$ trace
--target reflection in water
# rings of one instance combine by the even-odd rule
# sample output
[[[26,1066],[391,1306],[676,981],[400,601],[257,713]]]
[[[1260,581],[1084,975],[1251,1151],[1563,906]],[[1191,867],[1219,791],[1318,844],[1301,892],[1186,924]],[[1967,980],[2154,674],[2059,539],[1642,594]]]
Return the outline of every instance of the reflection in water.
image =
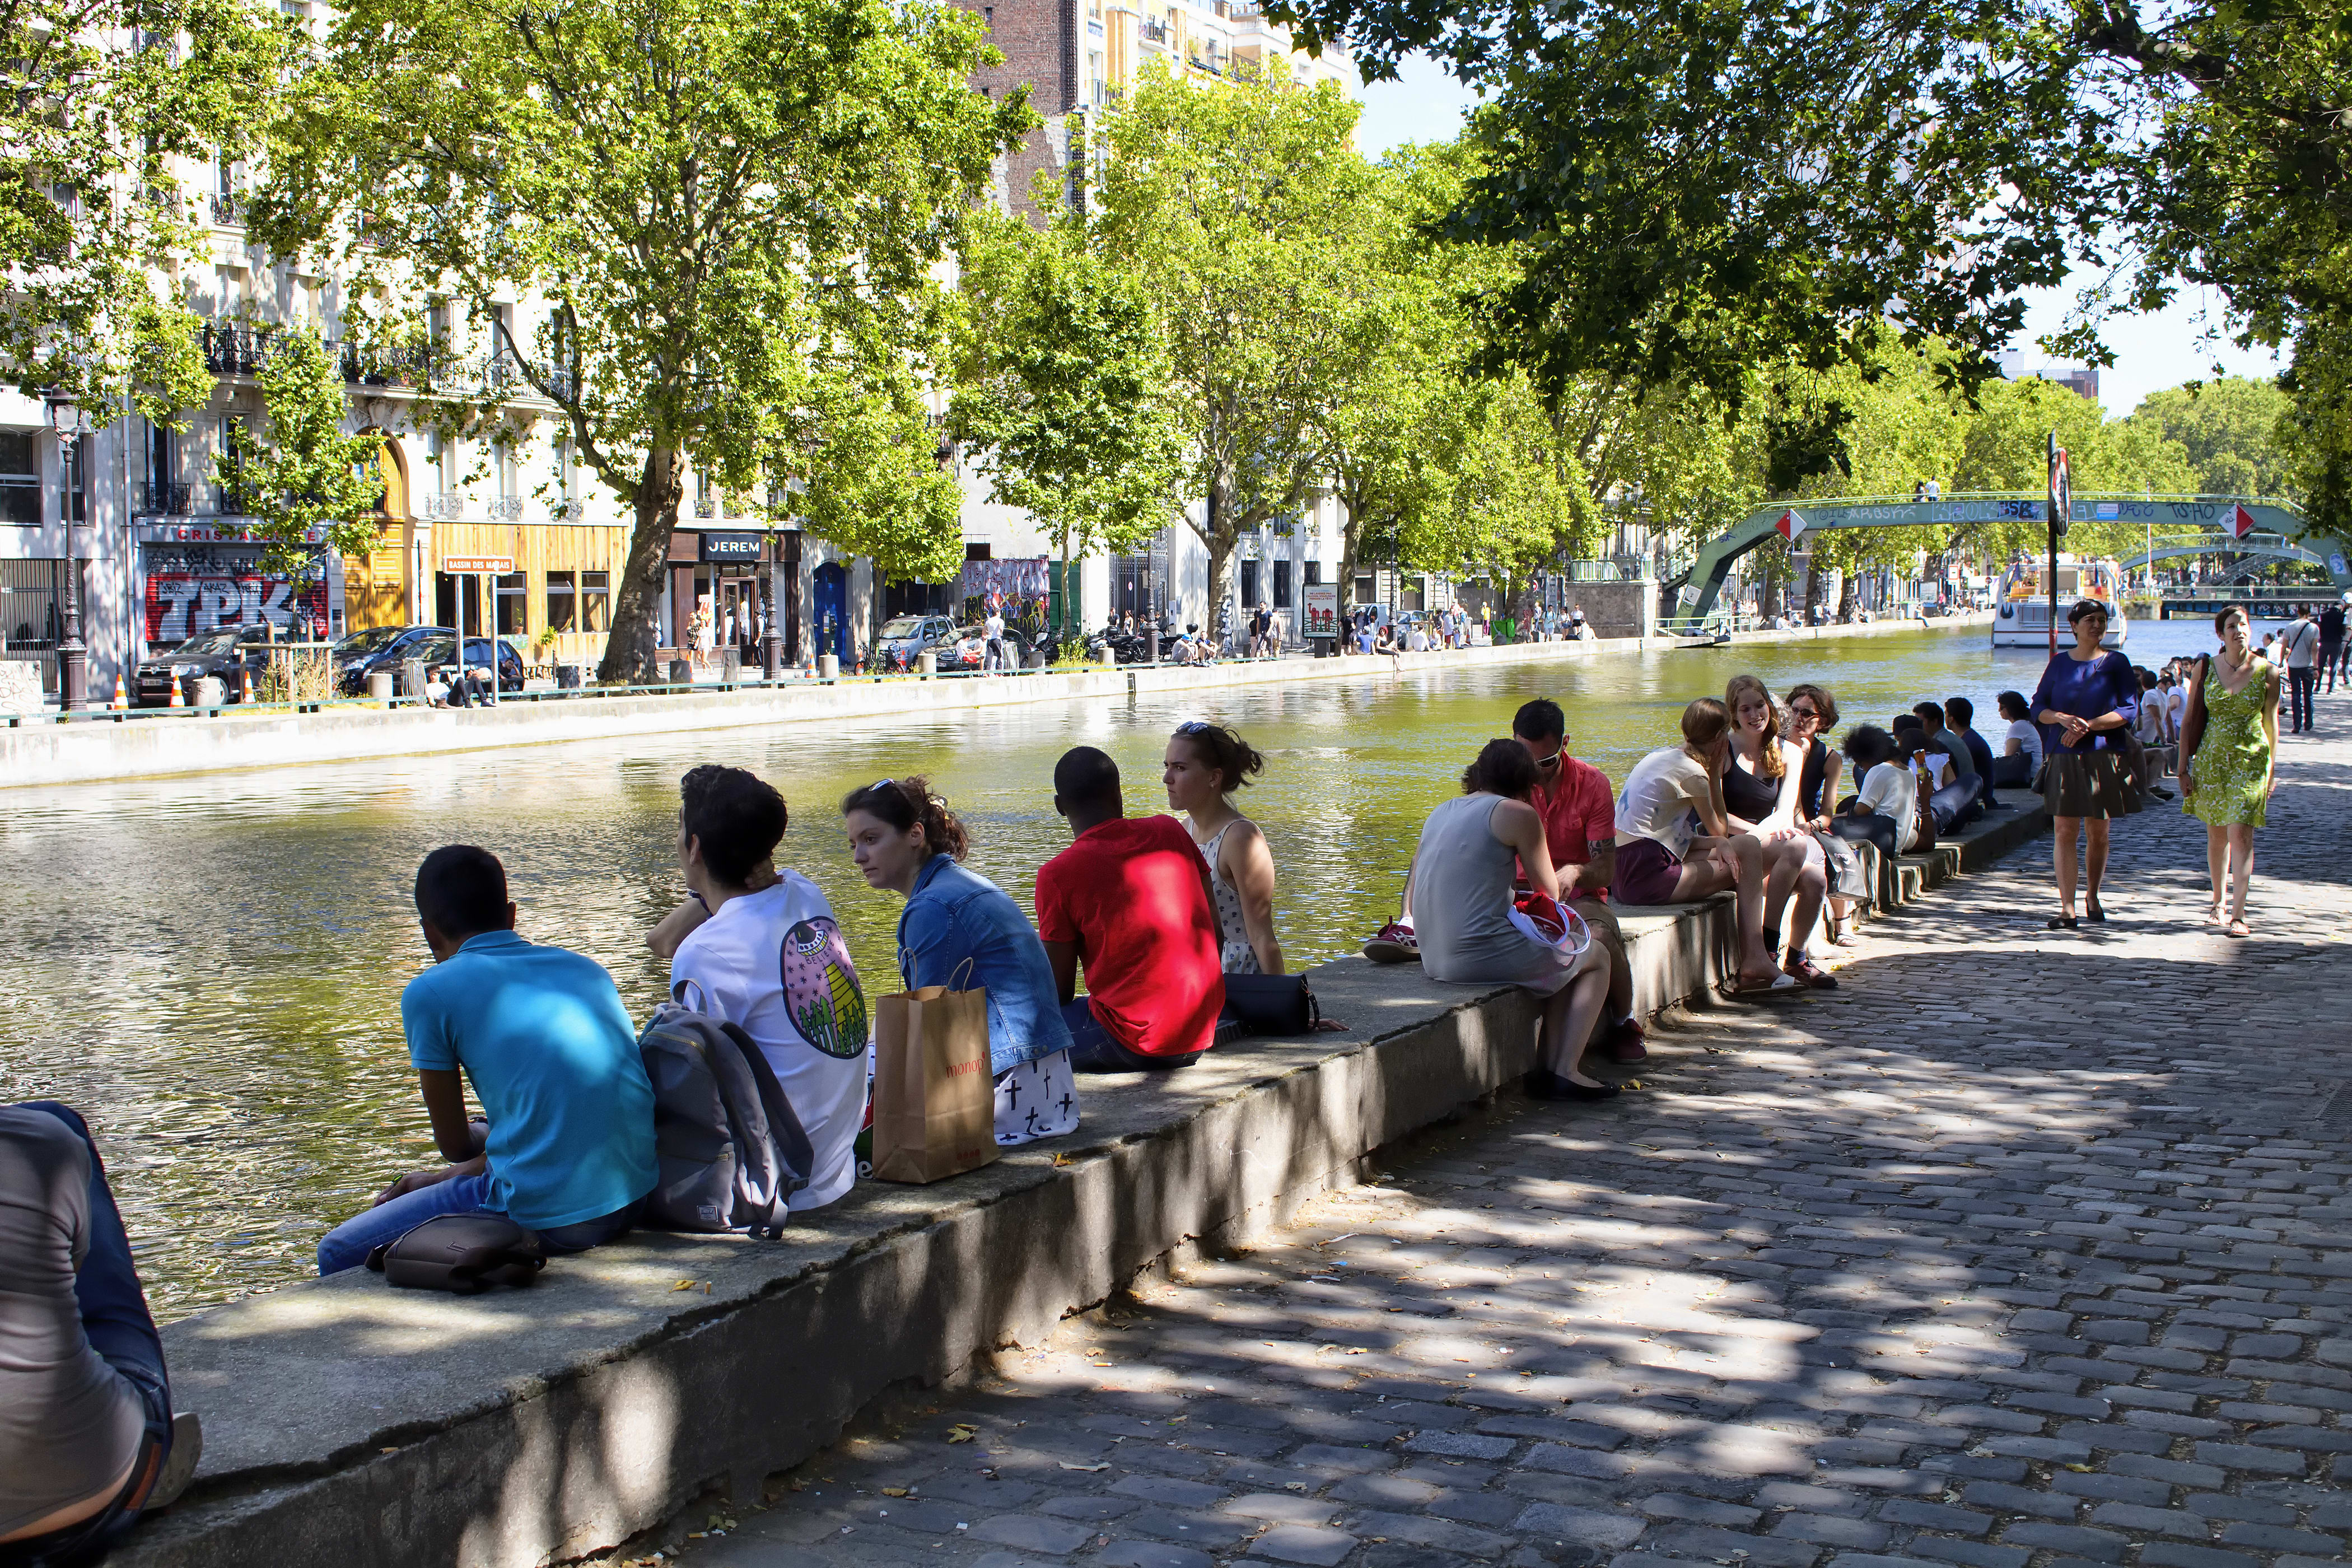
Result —
[[[17,916],[0,935],[0,1011],[11,1046],[0,1066],[0,1099],[59,1098],[83,1108],[98,1129],[159,1316],[170,1317],[308,1273],[323,1226],[362,1206],[390,1175],[434,1158],[397,1027],[399,989],[427,961],[408,895],[415,864],[436,845],[459,840],[488,846],[507,863],[526,937],[580,949],[609,965],[639,1017],[662,996],[666,975],[641,935],[680,895],[673,860],[677,777],[710,759],[749,766],[780,784],[794,815],[779,859],[813,877],[834,901],[869,990],[895,988],[896,897],[867,890],[845,855],[835,807],[846,791],[883,774],[928,773],[972,828],[971,865],[1028,903],[1035,867],[1068,841],[1049,804],[1052,763],[1068,745],[1099,744],[1126,770],[1129,811],[1162,809],[1157,759],[1174,722],[1203,712],[1238,725],[1270,762],[1242,804],[1265,827],[1283,877],[1278,910],[1285,950],[1301,965],[1344,953],[1391,910],[1420,821],[1523,700],[1551,694],[1567,709],[1574,750],[1621,779],[1640,753],[1672,740],[1681,703],[1752,668],[1776,689],[1806,678],[1831,684],[1851,721],[1960,689],[1990,719],[1992,691],[2034,681],[2039,655],[1989,652],[1981,628],[1781,647],[1655,654],[1532,669],[1431,671],[1134,702],[1103,701],[845,725],[778,726],[123,785],[12,792],[0,827],[0,893]],[[2205,647],[2204,628],[2135,629],[2137,658]]]

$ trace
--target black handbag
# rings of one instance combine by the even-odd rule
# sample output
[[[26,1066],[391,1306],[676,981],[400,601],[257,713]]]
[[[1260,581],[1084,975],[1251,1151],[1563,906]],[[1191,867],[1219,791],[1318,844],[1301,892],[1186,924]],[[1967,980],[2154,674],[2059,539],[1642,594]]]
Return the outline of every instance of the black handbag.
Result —
[[[366,1267],[383,1273],[391,1286],[473,1294],[493,1285],[528,1286],[547,1264],[540,1236],[500,1214],[474,1213],[442,1215],[418,1224],[370,1253]]]
[[[1269,975],[1255,973],[1227,973],[1224,977],[1226,1016],[1239,1020],[1245,1033],[1259,1035],[1292,1035],[1311,1032],[1320,1021],[1319,1005],[1304,975]]]

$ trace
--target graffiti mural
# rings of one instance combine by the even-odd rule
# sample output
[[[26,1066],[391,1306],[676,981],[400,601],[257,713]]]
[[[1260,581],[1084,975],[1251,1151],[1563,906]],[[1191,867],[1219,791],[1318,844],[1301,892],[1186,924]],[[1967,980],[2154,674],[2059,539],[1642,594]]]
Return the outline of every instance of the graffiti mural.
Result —
[[[330,608],[326,585],[313,581],[298,586],[284,577],[266,577],[250,565],[232,567],[215,566],[194,571],[150,571],[145,579],[146,638],[152,646],[170,646],[217,627],[268,621],[282,632],[289,630],[298,607],[319,625],[326,625]]]

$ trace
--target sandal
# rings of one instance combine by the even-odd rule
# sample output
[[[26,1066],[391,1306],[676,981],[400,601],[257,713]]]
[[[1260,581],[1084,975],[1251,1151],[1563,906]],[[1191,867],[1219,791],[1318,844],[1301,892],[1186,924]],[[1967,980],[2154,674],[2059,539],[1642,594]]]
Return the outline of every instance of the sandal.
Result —
[[[1816,964],[1802,952],[1791,955],[1784,972],[1810,988],[1821,990],[1834,990],[1839,988],[1839,982],[1830,973]]]
[[[2230,921],[2224,934],[2232,939],[2244,940],[2251,937],[2251,928],[2242,917]]]
[[[2048,919],[2045,929],[2053,930],[2074,930],[2078,928],[2078,920],[2073,915],[2067,913]]]
[[[2217,899],[2210,907],[2203,920],[2204,924],[2216,926],[2223,924],[2221,901]]]
[[[1795,992],[1803,988],[1795,975],[1783,972],[1775,973],[1769,983],[1763,984],[1744,982],[1736,977],[1717,987],[1723,994],[1735,999]]]
[[[1530,1070],[1524,1081],[1524,1090],[1532,1099],[1546,1100],[1600,1101],[1616,1098],[1622,1091],[1622,1086],[1610,1084],[1589,1086],[1542,1068]]]
[[[2088,923],[2106,923],[2107,916],[2102,904],[2094,897],[2087,900],[2085,914],[2084,918]]]

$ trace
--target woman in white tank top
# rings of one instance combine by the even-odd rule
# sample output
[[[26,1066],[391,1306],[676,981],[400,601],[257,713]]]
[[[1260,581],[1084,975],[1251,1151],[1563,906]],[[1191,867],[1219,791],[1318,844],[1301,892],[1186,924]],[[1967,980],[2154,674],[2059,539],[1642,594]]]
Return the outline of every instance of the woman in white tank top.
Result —
[[[1230,973],[1283,974],[1283,954],[1273,923],[1276,870],[1263,832],[1232,805],[1231,793],[1264,769],[1264,759],[1234,731],[1200,720],[1181,724],[1169,741],[1163,759],[1163,781],[1171,808],[1187,814],[1188,827],[1207,865],[1221,932],[1222,969]]]

